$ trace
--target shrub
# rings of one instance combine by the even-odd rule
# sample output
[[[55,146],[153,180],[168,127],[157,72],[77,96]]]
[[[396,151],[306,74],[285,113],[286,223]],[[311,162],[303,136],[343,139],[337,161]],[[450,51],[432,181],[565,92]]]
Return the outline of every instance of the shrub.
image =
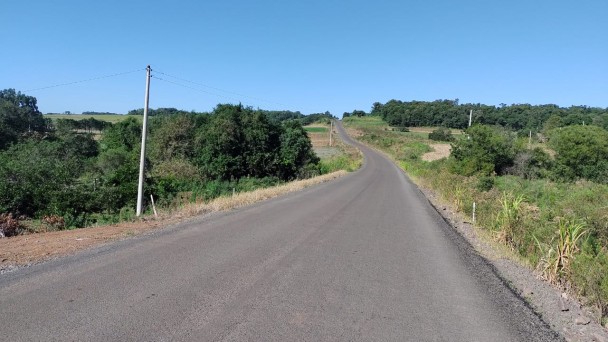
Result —
[[[6,214],[0,214],[0,237],[5,237],[14,236],[19,234],[22,228],[18,220],[13,218],[13,214],[10,213]]]
[[[512,166],[514,158],[516,154],[516,149],[513,138],[510,134],[500,129],[488,126],[477,125],[470,128],[466,131],[468,138],[460,139],[452,144],[452,170],[457,173],[464,175],[472,175],[478,173],[489,175],[494,173],[499,174],[504,174],[508,167]]]
[[[47,215],[42,218],[42,220],[45,225],[52,230],[60,230],[64,228],[65,226],[65,221],[63,217],[56,215]]]
[[[495,177],[491,176],[484,176],[479,178],[478,182],[476,187],[478,191],[482,191],[483,192],[491,190],[494,186],[495,182]]]
[[[553,165],[553,161],[549,155],[541,149],[537,147],[536,149],[522,151],[516,154],[512,166],[506,168],[506,172],[509,174],[521,177],[525,179],[534,179],[547,177]]]
[[[608,131],[602,128],[595,126],[569,126],[558,130],[554,130],[550,140],[550,144],[556,152],[555,160],[556,164],[555,172],[558,177],[567,180],[574,180],[582,178],[602,183],[608,183]]]
[[[444,141],[449,142],[454,141],[454,138],[450,130],[446,128],[441,127],[439,128],[434,130],[430,133],[429,134],[428,138],[431,140],[440,141]]]

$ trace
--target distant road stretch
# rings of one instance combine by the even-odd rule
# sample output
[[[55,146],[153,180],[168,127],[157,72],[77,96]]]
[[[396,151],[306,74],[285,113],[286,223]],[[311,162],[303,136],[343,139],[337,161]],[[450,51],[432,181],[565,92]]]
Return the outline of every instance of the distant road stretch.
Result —
[[[374,151],[361,146],[367,160],[361,170],[335,181],[245,208],[193,220],[149,236],[127,240],[70,257],[19,270],[0,276],[0,340],[8,341],[556,341],[557,337],[495,274],[490,266],[474,252],[468,244],[443,221],[417,189],[396,166]],[[336,126],[343,135],[342,125]]]

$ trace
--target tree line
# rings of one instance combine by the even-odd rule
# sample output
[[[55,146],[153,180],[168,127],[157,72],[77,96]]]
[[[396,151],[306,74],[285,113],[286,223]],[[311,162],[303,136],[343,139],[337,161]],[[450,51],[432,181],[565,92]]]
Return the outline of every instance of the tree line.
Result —
[[[458,100],[445,100],[428,101],[409,101],[391,100],[383,104],[379,102],[374,103],[369,114],[362,111],[355,111],[351,113],[345,113],[346,117],[351,116],[374,115],[382,117],[389,125],[401,127],[440,126],[461,129],[468,127],[469,116],[471,109],[473,112],[473,123],[502,126],[515,131],[526,132],[539,132],[553,128],[574,125],[594,125],[608,129],[608,108],[600,108],[584,106],[572,106],[566,108],[551,104],[543,105],[517,104],[508,105],[504,104],[497,106],[470,103],[460,104]]]
[[[61,120],[50,122],[41,115],[34,97],[9,89],[0,91],[0,213],[10,213],[16,217],[40,218],[45,215],[56,215],[64,217],[68,226],[84,226],[105,215],[114,215],[134,207],[136,198],[142,123],[133,117],[114,124],[105,123],[95,128],[103,131],[98,141],[85,127],[83,121]],[[247,187],[254,183],[273,184],[298,178],[304,178],[320,173],[319,161],[299,120],[274,121],[263,111],[237,105],[220,104],[210,113],[181,112],[151,117],[146,166],[146,199],[152,193],[159,202],[168,201],[180,193],[187,192],[192,196],[208,197],[216,195],[225,188]]]
[[[328,121],[336,118],[328,111],[321,113],[304,114],[299,111],[279,110],[265,110],[257,109],[256,112],[260,112],[267,116],[268,119],[274,122],[280,122],[292,120],[298,121],[303,125],[308,125],[316,122],[325,120]],[[195,113],[181,110],[174,108],[159,108],[155,109],[148,109],[148,116],[158,116]],[[130,110],[127,115],[143,115],[144,108]]]

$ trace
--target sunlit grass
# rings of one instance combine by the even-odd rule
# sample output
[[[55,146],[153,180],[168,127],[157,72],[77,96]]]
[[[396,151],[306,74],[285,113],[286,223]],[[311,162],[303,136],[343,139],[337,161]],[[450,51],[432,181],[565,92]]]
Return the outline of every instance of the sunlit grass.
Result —
[[[81,120],[93,118],[97,120],[104,121],[112,123],[116,123],[127,119],[128,118],[133,117],[138,120],[142,120],[142,116],[138,115],[106,115],[102,114],[98,115],[68,114],[45,114],[44,117],[49,118],[53,120],[62,119]]]

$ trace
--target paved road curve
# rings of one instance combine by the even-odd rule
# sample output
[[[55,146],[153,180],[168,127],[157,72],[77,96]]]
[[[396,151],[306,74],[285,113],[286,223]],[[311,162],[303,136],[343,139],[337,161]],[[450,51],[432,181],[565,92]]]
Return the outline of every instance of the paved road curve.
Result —
[[[420,193],[393,164],[369,149],[363,148],[367,162],[361,170],[334,182],[239,210],[198,219],[147,237],[133,239],[84,253],[0,276],[0,340],[7,341],[294,341],[553,341],[558,338],[509,290],[484,261],[473,253],[468,245],[446,225]]]

